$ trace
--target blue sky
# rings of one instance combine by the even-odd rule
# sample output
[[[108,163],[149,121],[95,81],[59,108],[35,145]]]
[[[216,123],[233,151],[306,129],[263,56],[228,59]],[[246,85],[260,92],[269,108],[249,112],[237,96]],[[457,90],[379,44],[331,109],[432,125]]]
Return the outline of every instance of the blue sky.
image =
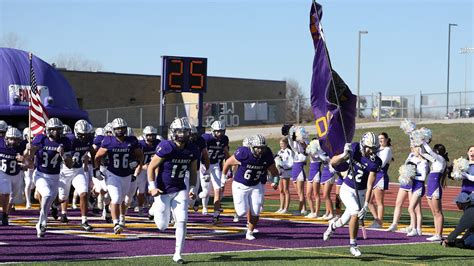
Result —
[[[208,75],[213,76],[281,80],[291,78],[297,80],[308,96],[314,50],[308,28],[310,1],[294,0],[196,1],[172,0],[162,1],[92,1],[88,0],[76,1],[44,0],[40,1],[0,0],[0,36],[12,32],[18,34],[24,41],[23,49],[28,50],[50,63],[60,54],[79,54],[103,64],[103,71],[161,75],[161,55],[199,56],[208,58]],[[362,36],[361,83],[361,94],[370,94],[380,91],[385,94],[419,94],[420,90],[424,92],[446,92],[448,23],[458,23],[458,27],[452,27],[451,44],[451,91],[465,90],[465,56],[458,53],[461,47],[473,47],[474,0],[363,0],[357,1],[341,0],[321,1],[324,13],[322,21],[333,66],[355,93],[356,89],[358,30],[368,30],[368,34]],[[469,54],[468,59],[468,90],[474,90],[472,65],[474,54]]]

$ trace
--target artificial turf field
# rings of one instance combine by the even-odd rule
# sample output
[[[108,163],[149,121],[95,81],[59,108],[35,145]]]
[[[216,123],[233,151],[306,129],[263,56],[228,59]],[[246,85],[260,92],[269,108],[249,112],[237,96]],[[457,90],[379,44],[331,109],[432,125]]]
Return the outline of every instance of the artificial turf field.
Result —
[[[199,213],[190,212],[190,224],[188,228],[188,238],[185,244],[184,257],[189,264],[278,264],[282,265],[307,264],[365,264],[369,263],[386,264],[459,264],[468,265],[474,263],[474,251],[455,248],[444,248],[436,243],[425,243],[426,236],[411,238],[406,237],[404,233],[390,233],[379,230],[368,230],[368,240],[358,240],[363,255],[359,258],[354,258],[349,254],[347,228],[336,231],[331,240],[325,242],[321,239],[327,223],[320,221],[289,215],[276,215],[272,213],[278,208],[278,202],[274,200],[265,201],[265,212],[258,227],[260,233],[255,234],[257,239],[253,241],[244,240],[245,221],[237,223],[232,222],[231,202],[227,200],[224,204],[226,214],[223,225],[210,226],[211,216],[204,216]],[[90,218],[95,229],[92,233],[86,234],[78,229],[79,219],[77,211],[72,211],[70,215],[71,222],[67,224],[51,221],[45,239],[36,239],[34,225],[38,214],[38,210],[24,210],[18,209],[12,217],[11,226],[0,228],[0,262],[22,262],[46,265],[51,263],[68,264],[115,264],[119,265],[130,264],[138,265],[151,264],[163,265],[172,263],[171,255],[174,251],[173,228],[169,229],[164,233],[159,233],[154,224],[146,218],[138,217],[132,212],[128,219],[127,227],[121,236],[112,235],[112,225],[103,223],[99,218]],[[460,216],[460,212],[446,211],[446,233],[450,232]],[[432,220],[429,210],[424,210],[424,233],[432,232]],[[401,218],[400,229],[409,223],[409,218],[405,210]],[[386,219],[390,221],[392,209],[388,207]],[[367,224],[371,221],[369,216]]]

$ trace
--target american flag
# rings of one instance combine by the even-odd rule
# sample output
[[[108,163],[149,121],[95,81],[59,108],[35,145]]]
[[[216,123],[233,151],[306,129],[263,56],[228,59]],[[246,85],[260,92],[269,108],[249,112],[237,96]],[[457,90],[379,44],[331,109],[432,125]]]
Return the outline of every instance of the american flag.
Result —
[[[37,84],[32,62],[32,54],[30,54],[30,98],[30,103],[29,107],[30,115],[30,128],[32,136],[35,136],[44,132],[45,128],[45,125],[48,120],[48,115],[45,108],[41,102],[41,99],[38,91]]]

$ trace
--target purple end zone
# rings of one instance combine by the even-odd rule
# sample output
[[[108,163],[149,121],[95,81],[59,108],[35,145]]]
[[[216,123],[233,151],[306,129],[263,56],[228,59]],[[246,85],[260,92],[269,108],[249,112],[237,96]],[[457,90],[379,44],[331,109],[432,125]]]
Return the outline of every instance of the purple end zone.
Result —
[[[0,226],[0,262],[23,262],[59,260],[90,260],[102,258],[173,254],[175,243],[174,238],[147,238],[117,241],[113,240],[84,237],[68,234],[50,233],[56,229],[47,230],[45,238],[37,239],[35,228],[13,225],[9,226]],[[257,239],[253,241],[247,241],[242,234],[222,236],[217,235],[209,238],[186,240],[185,244],[184,253],[237,251],[289,248],[324,247],[348,245],[348,228],[342,228],[334,233],[330,241],[324,242],[321,234],[327,229],[325,225],[261,219],[257,228],[261,231],[255,234]],[[359,240],[360,247],[366,244],[375,244],[425,242],[425,236],[408,238],[405,234],[368,230],[368,240]],[[200,222],[210,222],[212,218],[192,213],[189,219],[191,223]],[[231,217],[223,217],[224,222],[221,226],[245,227],[245,222],[233,223]],[[130,229],[126,228],[123,233],[142,232],[149,234],[158,233],[158,229]],[[37,211],[16,211],[21,216],[25,215],[37,217]],[[190,229],[187,233],[197,233],[197,230]],[[174,230],[168,228],[167,233],[174,234]],[[154,223],[148,220],[143,223]],[[74,220],[73,224],[79,222]]]

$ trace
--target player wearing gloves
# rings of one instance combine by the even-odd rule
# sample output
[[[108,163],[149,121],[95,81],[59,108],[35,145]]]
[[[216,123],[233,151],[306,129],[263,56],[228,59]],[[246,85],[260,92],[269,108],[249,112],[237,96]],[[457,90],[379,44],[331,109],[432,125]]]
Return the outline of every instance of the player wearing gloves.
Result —
[[[376,155],[378,148],[378,141],[373,132],[368,132],[363,134],[360,143],[347,143],[344,148],[344,152],[331,158],[330,164],[335,167],[346,161],[349,163],[349,170],[347,175],[344,180],[340,190],[340,196],[342,201],[346,207],[345,211],[341,217],[335,220],[330,221],[329,225],[323,236],[324,241],[329,239],[332,234],[336,229],[349,223],[350,247],[350,251],[352,255],[357,257],[361,255],[356,242],[359,220],[363,220],[368,209],[368,203],[365,199],[370,199],[372,190],[366,187],[372,188],[376,177],[376,174],[380,169],[382,162]]]

